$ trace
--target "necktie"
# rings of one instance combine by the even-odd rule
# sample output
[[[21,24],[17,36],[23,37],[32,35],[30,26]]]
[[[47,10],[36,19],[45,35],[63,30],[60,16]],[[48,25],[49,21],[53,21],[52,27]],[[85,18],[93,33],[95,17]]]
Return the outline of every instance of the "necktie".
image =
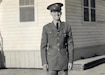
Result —
[[[58,31],[59,26],[57,22],[56,27]]]

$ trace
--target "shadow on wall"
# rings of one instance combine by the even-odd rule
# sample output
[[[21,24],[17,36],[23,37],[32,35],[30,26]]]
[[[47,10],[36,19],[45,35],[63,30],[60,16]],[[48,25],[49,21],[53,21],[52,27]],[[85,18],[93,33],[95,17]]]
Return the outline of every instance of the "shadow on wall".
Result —
[[[74,50],[74,60],[84,59],[93,57],[98,56],[105,55],[105,44],[102,45],[90,46],[89,47],[77,48]]]
[[[0,32],[0,69],[6,68],[5,67],[5,58],[3,48],[3,38]]]
[[[4,52],[2,51],[0,51],[0,69],[4,69],[5,67],[5,59]]]

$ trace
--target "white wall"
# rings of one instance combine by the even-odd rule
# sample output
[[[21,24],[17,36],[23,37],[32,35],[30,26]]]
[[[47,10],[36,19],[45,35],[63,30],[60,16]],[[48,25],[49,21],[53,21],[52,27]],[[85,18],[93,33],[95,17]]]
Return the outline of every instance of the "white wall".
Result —
[[[2,19],[1,23],[2,21],[1,27],[2,35],[4,39],[4,50],[31,50],[29,49],[34,50],[39,50],[40,44],[41,33],[42,27],[43,25],[47,24],[47,23],[52,21],[52,19],[50,15],[50,12],[45,8],[51,3],[57,2],[61,2],[65,3],[64,2],[63,0],[59,1],[55,0],[57,1],[49,0],[51,1],[47,0],[35,0],[35,21],[33,22],[26,22],[20,23],[19,20],[19,0],[3,0],[2,5],[2,12],[0,14],[2,15]],[[66,21],[65,20],[65,15],[64,15],[65,13],[63,13],[62,20]],[[64,8],[63,11],[64,12]]]
[[[3,46],[6,62],[6,67],[14,67],[35,68],[40,68],[41,66],[40,48],[41,36],[42,31],[42,27],[49,22],[52,22],[52,17],[51,19],[50,13],[46,8],[49,4],[57,2],[60,2],[65,3],[64,0],[35,0],[35,21],[33,22],[19,22],[19,0],[3,0],[1,5],[0,6],[0,27],[3,38]],[[65,4],[63,8],[62,20],[65,21]]]
[[[35,34],[37,34],[37,30],[38,30],[36,27],[37,23],[35,22],[28,22],[20,23],[19,20],[19,3],[18,1],[20,0],[14,0],[16,1],[10,0],[3,0],[2,4],[2,8],[3,12],[2,15],[2,23],[1,30],[4,42],[3,41],[4,45],[4,50],[27,50],[31,49],[32,50],[36,48],[37,49],[39,45],[36,44],[36,45],[33,43],[38,43],[37,38],[34,37],[38,36]],[[32,40],[37,40],[35,41]]]

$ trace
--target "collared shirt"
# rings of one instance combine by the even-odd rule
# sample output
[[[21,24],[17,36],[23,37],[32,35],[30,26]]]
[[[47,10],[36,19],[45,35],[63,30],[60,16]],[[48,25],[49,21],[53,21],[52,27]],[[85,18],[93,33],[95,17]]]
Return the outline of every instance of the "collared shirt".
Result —
[[[58,29],[60,26],[61,21],[56,22],[58,21],[53,21],[54,25],[56,26],[58,22]]]

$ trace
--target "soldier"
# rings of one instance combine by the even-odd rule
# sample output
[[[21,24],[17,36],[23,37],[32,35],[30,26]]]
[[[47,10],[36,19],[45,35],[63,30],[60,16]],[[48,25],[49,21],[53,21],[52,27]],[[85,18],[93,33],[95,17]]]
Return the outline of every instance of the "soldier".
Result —
[[[58,75],[59,72],[63,70],[66,74],[68,71],[69,70],[71,70],[73,62],[73,49],[74,49],[73,45],[73,41],[71,27],[70,25],[66,23],[61,21],[60,19],[62,14],[61,9],[61,7],[64,5],[61,3],[55,3],[50,5],[46,8],[49,10],[50,10],[51,15],[53,19],[54,20],[50,23],[49,23],[43,27],[42,37],[41,44],[41,54],[43,69],[49,72],[47,73],[50,75]]]

